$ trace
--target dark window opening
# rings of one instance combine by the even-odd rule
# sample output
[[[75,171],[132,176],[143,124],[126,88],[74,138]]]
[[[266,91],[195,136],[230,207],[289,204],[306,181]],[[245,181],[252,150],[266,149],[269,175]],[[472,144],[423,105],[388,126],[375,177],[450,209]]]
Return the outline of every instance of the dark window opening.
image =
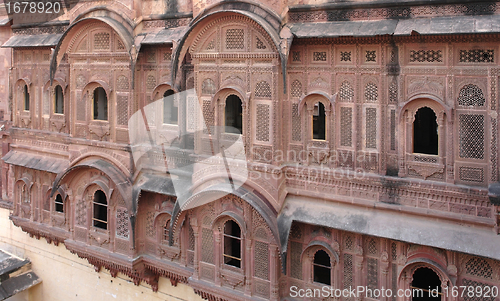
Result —
[[[313,281],[319,283],[325,284],[327,285],[331,285],[331,263],[329,255],[323,250],[319,250],[314,254],[313,269]]]
[[[413,127],[414,131],[413,148],[413,152],[417,153],[433,155],[438,155],[438,128],[436,115],[433,110],[427,107],[423,107],[416,112]]]
[[[234,95],[230,95],[226,100],[225,113],[225,132],[230,133],[234,133],[238,134],[242,133],[242,104],[241,100],[238,96]]]
[[[313,114],[313,139],[325,140],[326,136],[326,122],[325,109],[324,105],[320,102],[314,105]]]
[[[64,112],[64,100],[63,93],[62,89],[60,85],[57,85],[54,91],[54,95],[55,99],[54,104],[54,113],[59,114],[63,114]]]
[[[99,87],[94,90],[93,107],[94,105],[94,120],[108,120],[108,101],[107,96],[105,90],[101,87]]]
[[[432,270],[426,267],[417,269],[413,275],[413,280],[411,284],[412,294],[412,301],[420,301],[441,300],[441,282],[438,275]]]
[[[176,104],[175,103],[173,95],[174,95],[174,91],[172,90],[168,90],[164,93],[163,98],[163,123],[166,124],[178,124],[178,105]]]
[[[163,241],[161,242],[168,242],[169,240],[169,231],[170,219],[169,219],[164,223],[163,227],[162,236],[161,240]]]
[[[107,198],[104,192],[100,190],[98,190],[94,193],[93,208],[93,226],[99,228],[106,230],[107,230],[107,218],[108,220],[107,209],[108,204],[107,202]]]
[[[55,211],[58,212],[63,213],[64,211],[64,207],[63,200],[60,194],[58,194],[55,199],[54,204],[55,202]]]
[[[27,85],[24,85],[23,89],[24,103],[24,109],[25,111],[29,111],[30,109],[30,97]]]
[[[224,259],[224,263],[241,269],[241,230],[239,226],[235,221],[229,220],[224,225],[224,250],[223,255]]]

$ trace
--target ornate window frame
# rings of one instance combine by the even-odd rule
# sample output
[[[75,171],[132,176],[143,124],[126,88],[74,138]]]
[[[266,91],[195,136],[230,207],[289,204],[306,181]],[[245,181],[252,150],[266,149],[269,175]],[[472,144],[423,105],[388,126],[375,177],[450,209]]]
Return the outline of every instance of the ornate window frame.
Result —
[[[451,109],[439,99],[433,95],[427,94],[420,94],[413,97],[400,107],[399,115],[400,117],[400,124],[402,128],[401,134],[403,139],[402,147],[399,148],[400,162],[399,177],[406,177],[415,173],[424,179],[437,175],[442,175],[442,181],[453,179],[453,175],[447,175],[445,163],[448,167],[452,162],[452,151],[453,147],[447,139],[453,126],[451,123]],[[433,155],[419,154],[413,152],[413,129],[416,112],[423,107],[427,107],[435,113],[438,132],[438,155]]]
[[[316,253],[320,250],[324,251],[330,258],[330,280],[331,282],[329,286],[341,288],[341,281],[338,277],[338,271],[337,271],[339,264],[339,256],[337,252],[333,250],[329,243],[323,241],[317,240],[313,240],[304,248],[301,255],[302,260],[302,271],[303,279],[306,283],[310,283],[314,286],[324,286],[324,283],[316,282],[314,280],[314,258]]]

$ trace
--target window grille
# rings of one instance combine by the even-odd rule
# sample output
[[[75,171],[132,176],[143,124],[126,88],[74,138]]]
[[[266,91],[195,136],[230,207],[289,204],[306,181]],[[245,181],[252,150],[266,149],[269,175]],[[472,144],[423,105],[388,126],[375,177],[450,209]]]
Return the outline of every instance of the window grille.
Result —
[[[269,280],[269,248],[268,244],[260,241],[255,241],[254,256],[254,276],[262,279]]]
[[[467,274],[470,275],[482,278],[488,279],[492,279],[493,275],[493,270],[490,264],[485,260],[481,258],[477,257],[472,257],[466,262],[465,269]]]
[[[229,49],[244,49],[244,30],[242,29],[228,29],[226,32],[226,48]]]
[[[269,105],[263,104],[257,104],[256,113],[256,139],[259,141],[267,142],[270,140],[269,137],[269,122],[270,112]]]
[[[213,250],[214,246],[213,241],[213,233],[211,229],[203,228],[202,229],[202,261],[205,262],[213,264],[214,262]]]
[[[368,102],[376,102],[378,98],[378,92],[377,85],[376,85],[373,83],[368,83],[365,88],[365,100]]]
[[[313,52],[313,61],[327,61],[327,56],[326,52]]]
[[[94,49],[97,50],[105,50],[110,48],[110,34],[108,33],[96,33],[94,36]]]
[[[366,62],[376,62],[376,51],[366,51],[366,56],[365,54],[366,60]]]
[[[270,86],[268,82],[266,81],[262,81],[256,84],[255,92],[255,96],[258,97],[267,98],[271,98],[272,94]]]
[[[484,148],[485,132],[484,115],[476,114],[459,114],[459,152],[461,158],[484,159]]]
[[[302,85],[300,81],[298,80],[294,80],[291,85],[291,96],[294,97],[300,97],[302,94]]]
[[[267,48],[265,44],[257,37],[256,38],[256,48],[260,50],[266,49]]]
[[[353,100],[354,95],[354,91],[351,85],[348,81],[345,81],[341,83],[339,91],[340,100],[343,101],[348,102],[352,102]]]
[[[472,84],[468,84],[461,89],[459,93],[458,102],[459,106],[474,106],[481,107],[485,105],[485,100],[483,92],[478,86]]]
[[[459,60],[460,62],[471,63],[494,63],[494,50],[492,49],[474,49],[472,50],[460,50],[459,56]]]
[[[341,146],[345,146],[350,147],[352,146],[352,108],[348,107],[342,107],[341,110],[340,114],[341,120],[340,119],[341,127],[341,133],[340,142]]]
[[[442,56],[443,58],[442,51],[440,50],[411,50],[410,53],[410,62],[442,62]]]
[[[377,148],[377,109],[375,108],[366,108],[366,148],[370,148],[374,149]]]
[[[290,241],[290,253],[291,273],[291,277],[301,280],[302,278],[302,262],[301,258],[302,248],[302,244],[298,242]]]
[[[128,98],[127,96],[119,95],[121,96],[117,96],[117,125],[121,125],[125,126],[128,125]]]
[[[292,103],[292,140],[295,141],[301,141],[302,127],[301,123],[301,119],[298,110],[298,104],[294,103],[293,105]]]
[[[116,217],[116,221],[117,227],[116,234],[118,237],[129,238],[129,229],[128,214],[127,209],[121,208],[117,208]]]
[[[340,61],[343,62],[351,62],[351,52],[349,51],[345,51],[347,52],[340,52]]]

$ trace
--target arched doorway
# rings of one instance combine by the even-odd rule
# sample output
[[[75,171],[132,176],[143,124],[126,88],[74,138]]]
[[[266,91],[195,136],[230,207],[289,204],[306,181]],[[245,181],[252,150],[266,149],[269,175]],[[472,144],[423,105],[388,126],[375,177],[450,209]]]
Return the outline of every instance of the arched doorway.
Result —
[[[438,275],[431,269],[427,267],[421,267],[414,271],[411,284],[412,294],[412,301],[425,301],[442,300],[441,289],[441,281]]]

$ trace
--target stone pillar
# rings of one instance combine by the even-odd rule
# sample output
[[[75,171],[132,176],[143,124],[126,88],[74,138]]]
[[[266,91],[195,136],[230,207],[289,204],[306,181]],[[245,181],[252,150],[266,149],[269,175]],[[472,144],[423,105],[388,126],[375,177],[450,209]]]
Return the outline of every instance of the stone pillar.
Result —
[[[279,250],[277,246],[272,244],[269,244],[269,251],[271,256],[270,261],[269,271],[271,290],[270,299],[274,301],[280,300],[279,299],[279,271],[278,267],[280,266],[279,262],[279,258],[278,254]]]
[[[250,296],[251,294],[252,289],[251,285],[252,275],[252,270],[254,263],[252,259],[252,241],[249,239],[244,239],[242,243],[244,244],[245,249],[244,258],[242,258],[244,261],[244,268],[243,265],[245,276],[244,291],[246,295]]]
[[[200,246],[199,233],[200,227],[191,225],[192,227],[195,241],[194,260],[193,258],[194,263],[193,265],[194,267],[193,278],[197,280],[199,279],[199,270],[200,258],[199,254],[200,254],[202,248]]]
[[[214,231],[215,239],[214,257],[215,271],[215,281],[216,285],[221,286],[221,275],[220,270],[223,259],[221,257],[223,251],[223,247],[221,243],[221,236],[220,231],[216,230]]]

